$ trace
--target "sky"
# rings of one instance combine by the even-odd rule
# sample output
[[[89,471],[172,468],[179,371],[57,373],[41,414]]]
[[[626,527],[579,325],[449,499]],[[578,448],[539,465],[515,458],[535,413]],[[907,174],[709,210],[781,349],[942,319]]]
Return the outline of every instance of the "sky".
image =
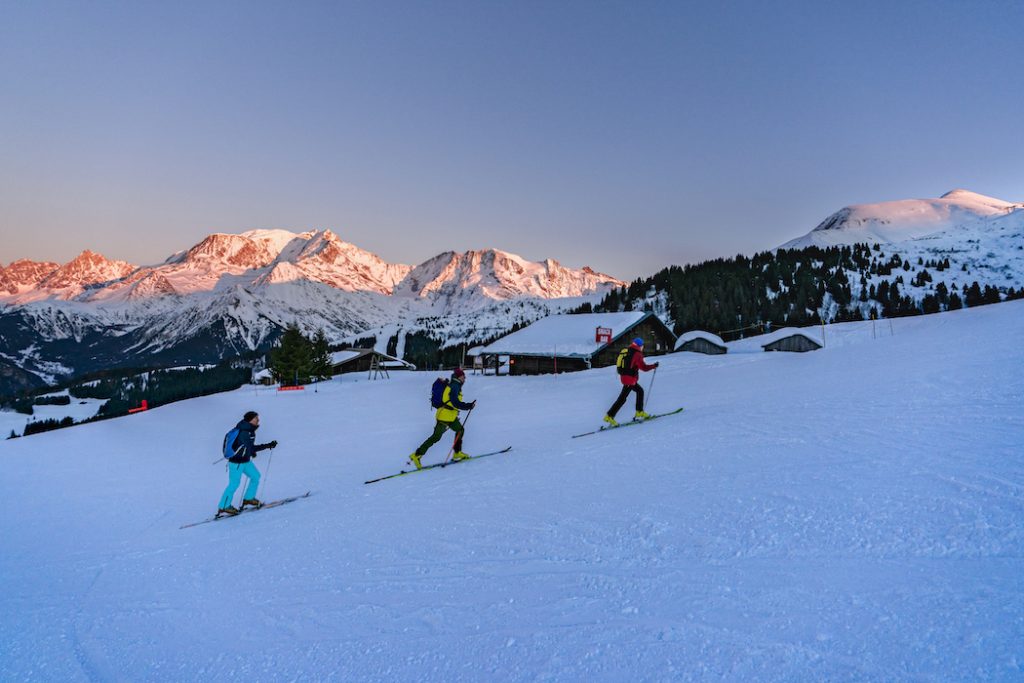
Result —
[[[498,248],[535,260],[551,257],[576,268],[586,265],[624,279],[647,276],[668,265],[770,249],[805,233],[843,205],[939,195],[959,187],[1013,201],[1024,201],[1024,42],[1024,3],[1012,1],[790,2],[334,2],[26,3],[0,0],[0,264],[23,258],[65,262],[85,248],[140,265],[157,263],[210,234],[264,228],[329,229],[391,262],[416,264],[446,250]]]

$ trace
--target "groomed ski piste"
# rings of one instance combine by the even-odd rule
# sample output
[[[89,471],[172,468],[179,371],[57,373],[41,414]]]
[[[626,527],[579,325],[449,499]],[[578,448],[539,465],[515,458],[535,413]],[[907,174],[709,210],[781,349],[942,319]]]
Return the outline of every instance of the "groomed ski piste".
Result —
[[[434,373],[395,373],[385,382],[351,375],[303,392],[256,392],[250,388],[170,405],[139,415],[0,442],[0,681],[68,681],[898,681],[1022,680],[1024,667],[1024,300],[884,323],[828,327],[825,349],[808,353],[676,354],[662,358],[648,410],[687,409],[679,415],[575,440],[570,435],[596,426],[619,390],[614,368],[540,377],[469,377],[464,396],[479,403],[467,423],[466,451],[479,453],[513,445],[510,453],[365,486],[364,481],[397,471],[434,425],[427,398]],[[210,516],[226,481],[223,465],[213,465],[225,432],[250,408],[262,414],[257,441],[279,440],[272,462],[260,453],[267,501],[313,490],[308,500],[183,530],[180,525]],[[451,435],[426,454],[425,464],[444,458]]]

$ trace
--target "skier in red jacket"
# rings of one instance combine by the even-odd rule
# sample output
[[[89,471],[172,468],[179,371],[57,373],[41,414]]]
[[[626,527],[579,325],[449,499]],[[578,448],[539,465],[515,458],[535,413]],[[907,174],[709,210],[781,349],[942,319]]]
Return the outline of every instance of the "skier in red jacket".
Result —
[[[616,363],[621,382],[623,386],[619,396],[603,419],[611,426],[619,426],[614,417],[625,403],[631,390],[636,392],[636,408],[635,419],[647,419],[651,416],[643,410],[644,391],[638,382],[639,371],[650,371],[660,366],[657,362],[652,365],[646,364],[643,357],[643,339],[638,337],[633,340],[630,346],[620,352]]]

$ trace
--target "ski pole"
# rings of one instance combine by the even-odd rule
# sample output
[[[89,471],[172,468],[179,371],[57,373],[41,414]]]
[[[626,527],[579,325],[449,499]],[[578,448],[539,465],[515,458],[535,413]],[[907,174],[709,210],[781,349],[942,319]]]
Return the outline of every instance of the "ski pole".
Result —
[[[241,501],[237,509],[241,512],[244,508],[245,492],[248,483],[249,477],[243,474],[244,475],[240,475],[239,480],[240,484],[239,489],[241,492]],[[242,484],[242,480],[243,476],[245,478],[246,482],[244,486]]]
[[[658,368],[655,366],[653,373],[651,382],[648,388],[647,395],[647,404],[650,405],[650,398],[653,392],[653,388],[656,378]]]
[[[274,449],[272,447],[270,450],[270,454],[268,457],[268,464],[266,469],[264,472],[260,482],[260,487],[261,485],[265,491],[265,485],[266,481],[269,476],[269,473],[272,462],[272,457]],[[258,500],[258,495],[256,496]],[[257,492],[258,493],[259,486]]]
[[[454,441],[443,463],[445,466],[448,462],[454,450]],[[463,423],[463,433],[465,430],[465,426],[467,425],[472,413],[473,409],[471,408],[468,412],[466,419]]]

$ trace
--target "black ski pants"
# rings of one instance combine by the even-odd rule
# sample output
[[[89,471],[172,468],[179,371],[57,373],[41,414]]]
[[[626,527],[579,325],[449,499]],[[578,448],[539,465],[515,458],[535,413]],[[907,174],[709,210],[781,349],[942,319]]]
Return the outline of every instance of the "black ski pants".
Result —
[[[625,403],[631,390],[636,392],[636,411],[639,412],[643,410],[644,391],[638,382],[636,385],[624,385],[620,394],[608,412],[607,415],[613,418]]]

